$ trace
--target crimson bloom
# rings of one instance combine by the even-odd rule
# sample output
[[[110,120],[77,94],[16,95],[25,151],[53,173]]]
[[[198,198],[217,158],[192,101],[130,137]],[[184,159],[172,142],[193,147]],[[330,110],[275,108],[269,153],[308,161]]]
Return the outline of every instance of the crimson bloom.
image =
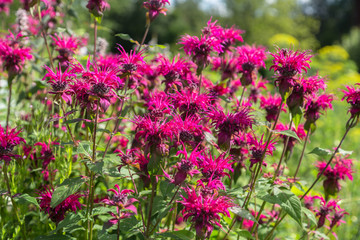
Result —
[[[111,206],[118,206],[116,207],[120,210],[129,210],[136,214],[137,214],[137,210],[133,203],[137,201],[136,199],[132,198],[129,199],[128,196],[129,194],[134,193],[134,191],[129,189],[120,190],[120,188],[118,184],[116,184],[113,186],[117,189],[109,189],[107,190],[114,193],[114,195],[110,198],[112,199],[104,199],[103,202],[108,205]]]
[[[344,100],[345,99],[350,105],[350,107],[349,112],[351,113],[351,117],[358,117],[360,113],[360,89],[353,86],[346,86],[347,90],[343,90],[344,93],[344,97],[341,99]],[[357,84],[355,85],[360,85],[358,84]]]
[[[12,153],[15,146],[20,144],[21,142],[26,143],[24,139],[18,136],[21,132],[23,130],[18,130],[15,128],[12,129],[8,128],[5,130],[0,124],[0,160],[4,160],[6,163],[10,162],[13,157],[21,157]]]
[[[79,202],[79,198],[83,196],[82,195],[78,193],[70,195],[67,198],[54,208],[50,207],[52,196],[54,190],[49,188],[47,188],[43,191],[38,193],[39,195],[38,199],[39,199],[40,210],[48,214],[50,218],[53,222],[58,223],[64,219],[66,214],[66,213],[70,211],[75,212],[82,207],[81,203]]]
[[[93,14],[95,17],[99,17],[103,16],[103,12],[107,9],[111,8],[110,7],[109,3],[105,0],[89,0],[87,5],[85,6],[88,8],[89,12]]]
[[[193,188],[185,188],[186,197],[181,194],[182,200],[178,202],[181,203],[184,207],[182,211],[184,220],[186,220],[190,218],[196,231],[197,236],[201,238],[208,238],[211,234],[215,224],[221,228],[220,221],[220,214],[230,217],[230,214],[228,209],[234,205],[229,197],[225,196],[220,196],[216,194],[203,194],[202,191],[198,191]]]
[[[4,69],[8,71],[9,77],[12,78],[21,73],[23,69],[24,65],[26,61],[32,59],[31,50],[30,48],[23,47],[20,43],[21,33],[15,36],[10,32],[6,40],[0,39],[0,58],[3,63]]]
[[[340,209],[340,208],[337,203],[337,201],[332,199],[328,201],[327,201],[321,196],[316,196],[313,198],[319,199],[321,205],[319,210],[315,209],[314,211],[316,212],[316,216],[319,217],[317,228],[320,228],[325,225],[325,223],[326,219],[330,219],[330,213],[333,213],[331,212],[336,211],[336,208]]]
[[[147,15],[150,21],[152,21],[161,13],[165,15],[167,10],[165,7],[166,4],[170,4],[169,0],[148,0],[143,3],[144,8],[148,9],[148,13]]]
[[[7,16],[8,14],[9,16],[9,10],[10,10],[9,6],[12,4],[13,0],[0,0],[0,12],[5,12]]]
[[[282,101],[281,96],[277,95],[278,94],[272,95],[269,92],[268,96],[261,96],[260,99],[260,108],[265,109],[266,111],[266,120],[270,122],[276,120],[276,117],[279,111],[280,106]],[[281,111],[287,112],[284,106],[282,106]]]
[[[331,94],[326,94],[318,95],[312,94],[314,95],[307,96],[306,99],[305,107],[304,116],[306,120],[305,126],[306,130],[309,130],[310,124],[314,123],[320,118],[320,114],[324,111],[328,109],[332,109],[332,102],[334,98],[335,97]]]
[[[60,36],[59,37],[56,33],[54,36],[51,36],[53,40],[59,55],[55,58],[58,59],[61,66],[63,67],[67,67],[72,60],[72,57],[78,49],[80,43],[78,39],[74,37],[70,36],[71,37],[62,35]]]
[[[271,140],[268,145],[266,149],[265,150],[266,144],[266,140],[265,142],[263,141],[264,135],[261,136],[260,140],[258,140],[255,135],[254,137],[252,134],[248,134],[248,144],[251,145],[250,149],[251,153],[250,162],[251,162],[250,167],[251,169],[254,164],[261,162],[263,154],[265,155],[264,157],[267,155],[272,155],[274,150],[275,150],[275,140]],[[267,165],[264,160],[263,165],[265,166]]]

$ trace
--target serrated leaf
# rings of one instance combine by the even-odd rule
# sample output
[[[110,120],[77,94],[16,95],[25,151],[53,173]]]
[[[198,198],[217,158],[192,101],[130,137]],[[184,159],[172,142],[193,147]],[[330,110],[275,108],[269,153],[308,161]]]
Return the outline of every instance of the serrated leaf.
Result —
[[[58,225],[56,229],[59,230],[62,228],[67,228],[71,227],[75,225],[85,217],[82,214],[78,213],[69,213],[65,218],[65,219],[61,221]]]
[[[173,195],[173,191],[175,187],[175,185],[170,183],[171,182],[165,181],[161,181],[160,184],[160,190],[164,198],[165,197],[171,197]]]
[[[229,210],[238,216],[243,217],[241,218],[247,219],[252,221],[257,222],[255,217],[248,211],[239,207],[231,207]]]
[[[90,159],[92,159],[92,154],[91,143],[89,142],[80,142],[77,148],[77,152],[75,153],[79,154],[83,154],[85,155]]]
[[[26,205],[29,204],[33,204],[38,207],[39,207],[38,203],[36,199],[37,198],[31,197],[31,196],[27,194],[25,194],[15,197],[15,200],[17,203]]]
[[[117,213],[116,212],[116,208],[118,207],[114,206],[108,206],[106,207],[97,207],[93,209],[92,215],[94,216],[98,215],[109,214],[109,212]]]
[[[123,232],[128,232],[135,228],[141,227],[140,226],[141,221],[137,220],[133,215],[129,218],[123,219],[121,220],[120,229]]]
[[[39,236],[34,239],[37,240],[67,240],[74,239],[69,236],[60,234],[54,234],[56,235],[43,236]]]
[[[103,174],[104,162],[102,161],[94,163],[91,162],[87,163],[87,165],[92,172],[102,175]]]
[[[295,132],[292,130],[285,130],[283,131],[272,131],[276,134],[279,134],[287,136],[294,138],[300,142],[301,142],[300,138],[297,136],[296,132]]]
[[[73,194],[78,191],[78,190],[85,181],[86,180],[81,177],[76,177],[78,178],[66,179],[65,179],[63,183],[58,186],[55,190],[52,195],[50,206],[52,208],[54,208],[67,198],[69,196],[72,194]]]
[[[295,126],[296,129],[300,123],[301,119],[303,114],[301,109],[300,106],[297,107],[291,110],[291,117],[293,122]]]
[[[311,221],[312,225],[316,226],[317,224],[317,223],[314,213],[308,209],[304,207],[302,207],[301,210],[310,221]]]
[[[310,152],[307,154],[314,154],[319,156],[320,157],[325,157],[332,154],[332,151],[328,150],[329,149],[325,149],[318,147],[315,148]]]
[[[156,234],[156,237],[163,238],[167,239],[168,238],[176,240],[190,240],[195,239],[195,237],[193,233],[189,231],[185,230],[181,230],[177,231],[174,231],[166,232],[158,234]]]
[[[295,194],[288,190],[285,190],[275,187],[272,193],[266,193],[268,194],[262,196],[258,196],[261,200],[274,204],[279,204],[284,211],[287,212],[301,227],[302,221],[301,203],[299,199]]]

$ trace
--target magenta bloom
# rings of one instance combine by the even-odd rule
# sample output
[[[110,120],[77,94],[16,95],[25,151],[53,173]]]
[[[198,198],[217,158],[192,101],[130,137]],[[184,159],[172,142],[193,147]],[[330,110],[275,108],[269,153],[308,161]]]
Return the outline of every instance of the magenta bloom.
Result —
[[[266,120],[270,122],[276,120],[276,117],[279,111],[279,110],[282,100],[280,96],[276,94],[273,96],[269,93],[267,97],[263,96],[260,97],[260,108],[265,109],[266,111]],[[286,112],[286,110],[284,106],[282,106],[281,110],[285,112]]]
[[[234,205],[229,197],[225,196],[221,196],[209,194],[203,195],[201,192],[197,191],[193,188],[186,188],[185,191],[188,196],[181,196],[183,200],[179,201],[184,207],[182,211],[184,219],[185,220],[190,218],[196,231],[197,236],[201,238],[206,238],[210,236],[215,224],[221,228],[220,221],[220,214],[230,217],[230,214],[228,209]]]
[[[146,100],[145,107],[146,105],[149,111],[149,116],[153,121],[159,120],[164,118],[166,114],[170,114],[171,113],[173,108],[174,108],[171,102],[171,100],[167,94],[163,92],[155,92],[150,95],[150,97]]]
[[[197,160],[197,165],[202,174],[204,178],[202,180],[205,182],[210,182],[214,181],[219,180],[220,185],[218,187],[224,190],[226,189],[220,179],[227,175],[230,179],[230,174],[225,171],[229,171],[233,172],[232,166],[233,162],[231,157],[225,157],[226,153],[224,153],[215,158],[213,158],[212,154],[205,154]]]
[[[342,100],[346,99],[347,103],[351,104],[350,105],[350,107],[349,112],[350,112],[352,117],[359,116],[360,112],[360,89],[358,88],[354,88],[354,86],[346,86],[347,90],[343,90],[344,94],[344,96],[342,99]],[[358,84],[357,84],[355,85],[360,85]]]
[[[118,184],[116,184],[113,186],[117,189],[109,189],[107,190],[114,193],[114,195],[110,198],[112,199],[104,199],[103,202],[108,205],[112,206],[116,206],[120,209],[118,210],[129,210],[136,214],[137,214],[137,210],[133,203],[138,200],[131,198],[129,200],[128,196],[129,194],[134,193],[134,191],[128,189],[120,190],[120,188]]]
[[[211,105],[211,101],[212,99],[206,94],[199,94],[198,92],[189,90],[185,90],[181,92],[176,92],[172,95],[173,101],[175,108],[178,108],[183,118],[189,117],[194,115],[197,116],[207,110]]]
[[[183,45],[183,47],[182,47],[187,55],[191,56],[193,61],[195,62],[200,70],[210,63],[210,55],[212,52],[221,53],[223,52],[223,47],[218,39],[214,37],[204,36],[202,36],[199,38],[195,36],[185,35],[180,40],[179,44]]]
[[[315,76],[305,77],[300,77],[300,82],[303,87],[305,94],[313,94],[317,93],[320,89],[325,90],[327,86],[326,85],[324,78],[322,78],[318,75],[313,75]]]
[[[165,15],[167,10],[165,7],[166,4],[170,4],[169,0],[148,0],[143,3],[144,8],[148,9],[148,16],[150,21],[152,21],[161,13]]]
[[[78,49],[80,44],[79,40],[74,37],[69,36],[71,37],[65,36],[64,35],[58,36],[56,33],[55,36],[51,36],[53,40],[59,55],[55,58],[58,59],[60,64],[64,67],[68,66],[70,61],[72,61],[72,57]]]
[[[308,124],[314,123],[319,119],[320,115],[322,112],[320,111],[324,111],[328,109],[332,109],[332,102],[334,98],[335,97],[331,94],[314,95],[306,96],[306,100],[304,116],[306,119],[305,127],[306,125],[307,129],[310,125]]]
[[[243,86],[247,86],[256,80],[256,72],[255,70],[261,67],[265,68],[265,62],[266,58],[265,49],[264,47],[259,47],[253,46],[246,45],[239,47],[236,49],[238,56],[238,71],[242,73],[241,82]]]
[[[268,147],[265,149],[266,145],[266,140],[264,143],[263,139],[264,135],[261,136],[260,140],[259,140],[254,136],[252,134],[248,134],[248,144],[251,145],[250,152],[251,150],[251,156],[250,160],[251,164],[250,163],[250,168],[255,164],[259,162],[261,162],[263,154],[267,155],[272,155],[274,150],[275,150],[275,144],[276,144],[275,140],[271,140],[269,143]],[[264,160],[263,165],[265,166],[267,165]]]
[[[343,158],[342,159],[340,155],[337,155],[333,161],[335,164],[333,167],[329,166],[324,172],[324,174],[323,174],[326,178],[323,184],[325,191],[326,195],[334,195],[340,191],[341,190],[341,186],[339,182],[341,180],[346,180],[346,178],[350,179],[351,181],[353,180],[352,173],[353,173],[352,168],[352,161],[351,159]],[[318,169],[320,174],[323,170],[326,166],[327,162],[318,162],[316,166]]]
[[[70,211],[75,212],[82,207],[81,203],[79,202],[79,198],[83,196],[82,195],[78,193],[74,194],[71,195],[54,208],[50,207],[52,196],[54,190],[47,187],[44,191],[40,192],[39,193],[39,198],[38,196],[40,208],[41,210],[49,215],[49,217],[53,222],[58,223],[64,219],[66,214],[66,213]]]
[[[306,137],[306,134],[304,130],[304,125],[300,124],[299,124],[297,128],[297,129],[293,126],[292,125],[291,130],[295,132],[298,137],[302,140]],[[292,151],[294,145],[299,141],[292,137],[289,137],[287,148],[286,151]],[[281,131],[289,130],[289,126],[287,125],[285,125],[279,122],[276,126],[276,130]],[[280,136],[283,140],[285,145],[285,142],[288,137],[289,136],[284,135],[280,135]]]
[[[42,167],[43,169],[47,169],[47,167],[50,163],[51,161],[55,161],[55,157],[52,151],[51,147],[54,145],[59,145],[59,143],[57,142],[51,142],[50,139],[48,144],[47,144],[43,142],[38,142],[33,145],[36,146],[41,146],[40,157],[36,157],[36,159],[38,159],[42,160]]]
[[[3,65],[4,69],[8,71],[9,77],[12,78],[22,73],[23,68],[26,61],[32,59],[31,50],[30,48],[26,48],[20,45],[19,42],[19,38],[23,35],[19,34],[15,37],[10,31],[10,33],[5,40],[1,39],[0,40],[0,58],[3,63]]]
[[[258,98],[261,96],[261,88],[265,90],[267,89],[266,85],[265,84],[269,82],[265,80],[260,78],[259,81],[253,82],[253,83],[250,89],[249,98],[248,98],[250,102],[257,103]]]
[[[245,131],[249,128],[251,128],[254,121],[253,117],[249,114],[250,110],[247,108],[243,108],[235,113],[228,113],[225,115],[224,111],[214,109],[209,113],[209,117],[212,121],[213,126],[218,130],[218,145],[222,148],[227,150],[230,146],[231,136],[232,136],[240,131]]]
[[[93,14],[95,17],[99,17],[103,16],[103,12],[107,9],[111,8],[110,7],[109,3],[105,0],[89,0],[87,5],[86,6],[89,10],[89,12]]]
[[[162,83],[165,83],[166,89],[165,87],[165,92],[172,88],[178,89],[176,88],[178,87],[182,88],[183,87],[183,83],[182,82],[186,79],[186,75],[190,73],[191,64],[184,59],[179,57],[181,56],[179,55],[175,56],[172,60],[171,62],[164,56],[160,55],[159,60],[158,73],[164,76],[165,80],[162,81]]]
[[[12,153],[15,146],[20,144],[21,142],[26,143],[24,139],[18,136],[19,134],[22,130],[18,130],[15,128],[12,129],[8,128],[5,130],[0,124],[0,160],[4,160],[6,163],[10,162],[13,157],[21,157]]]
[[[229,79],[232,80],[236,78],[237,71],[238,71],[237,67],[238,65],[238,61],[233,54],[226,54],[223,56],[217,57],[213,57],[211,61],[212,65],[213,65],[212,69],[215,70],[220,70],[222,74],[222,76],[221,80]]]
[[[7,16],[8,14],[9,16],[9,10],[10,10],[9,6],[12,4],[13,0],[0,0],[0,12],[5,12]]]
[[[274,57],[273,64],[275,64],[271,66],[269,70],[274,69],[274,71],[280,74],[280,76],[285,77],[292,77],[296,75],[296,74],[300,74],[303,71],[307,72],[307,69],[311,68],[310,67],[309,62],[311,62],[310,57],[311,59],[312,55],[309,55],[309,51],[300,52],[298,51],[294,51],[290,49],[277,49],[277,53],[269,53]]]
[[[336,211],[336,208],[341,209],[338,205],[336,200],[330,199],[332,200],[327,201],[321,196],[316,196],[313,198],[319,199],[321,204],[320,209],[321,210],[313,210],[316,212],[316,216],[319,217],[317,228],[322,228],[320,227],[324,226],[326,219],[330,219],[330,213],[333,213],[331,212]]]
[[[47,70],[47,72],[44,77],[43,80],[48,79],[47,83],[49,83],[54,91],[50,92],[50,93],[58,95],[66,102],[70,104],[71,104],[72,100],[71,94],[73,93],[73,92],[69,85],[74,82],[74,78],[76,78],[75,74],[70,73],[70,68],[68,68],[63,72],[62,73],[61,67],[55,69],[55,73],[50,67],[46,66],[43,67]]]

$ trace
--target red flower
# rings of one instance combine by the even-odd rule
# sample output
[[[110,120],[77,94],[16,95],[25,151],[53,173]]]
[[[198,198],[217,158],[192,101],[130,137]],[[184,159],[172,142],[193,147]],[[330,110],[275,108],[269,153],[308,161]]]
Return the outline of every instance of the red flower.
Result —
[[[265,150],[266,145],[266,141],[265,143],[263,140],[264,135],[261,136],[260,140],[257,139],[256,136],[251,135],[253,134],[248,134],[248,144],[253,146],[250,149],[251,153],[251,157],[250,159],[251,165],[250,163],[250,168],[255,164],[259,162],[261,162],[263,154],[267,155],[272,155],[274,150],[275,150],[275,140],[271,140],[269,143],[269,144]],[[263,165],[265,166],[267,165],[264,160]]]
[[[234,206],[231,199],[226,196],[220,196],[216,194],[206,194],[206,195],[201,192],[197,191],[193,188],[186,188],[185,190],[187,197],[181,195],[182,199],[180,202],[184,207],[182,211],[184,220],[191,218],[191,222],[192,222],[195,228],[197,236],[201,238],[206,238],[210,236],[215,224],[221,228],[220,221],[220,214],[230,217],[229,208]]]
[[[110,7],[109,3],[105,0],[89,0],[87,5],[86,6],[92,14],[96,17],[101,17],[106,9],[109,9]]]
[[[282,100],[280,96],[276,94],[273,96],[269,93],[267,97],[263,96],[260,97],[260,108],[262,108],[266,110],[266,120],[270,122],[276,120],[276,117],[279,111],[279,110]],[[284,106],[282,106],[281,110],[284,112],[286,112],[286,110]]]
[[[151,21],[152,21],[161,13],[165,15],[167,10],[165,7],[166,4],[170,4],[169,0],[148,0],[144,2],[143,5],[147,10],[148,8],[148,16],[150,20]]]
[[[334,96],[331,94],[326,94],[318,95],[312,94],[314,95],[307,96],[306,99],[305,109],[304,116],[306,119],[307,124],[314,123],[319,119],[322,110],[323,111],[324,111],[328,109],[332,109],[332,101],[334,100]]]
[[[5,162],[9,162],[14,157],[21,157],[12,153],[15,146],[20,144],[21,142],[26,143],[24,139],[18,136],[19,134],[22,130],[18,130],[15,128],[12,129],[8,128],[5,130],[0,124],[0,160],[4,160]]]
[[[342,99],[342,100],[346,99],[347,103],[349,103],[351,107],[350,106],[349,112],[350,112],[352,117],[358,116],[360,113],[360,89],[353,86],[346,86],[347,90],[341,90],[344,92],[344,96]],[[358,84],[357,84],[355,85],[360,85]]]
[[[9,10],[10,10],[9,6],[12,4],[13,0],[0,0],[0,12],[5,12],[7,16],[8,14],[9,16]]]
[[[54,208],[50,207],[51,199],[52,199],[53,189],[47,188],[43,191],[38,193],[39,195],[38,199],[39,199],[40,210],[48,214],[50,219],[54,222],[58,223],[64,219],[67,212],[70,211],[75,212],[79,209],[81,209],[81,203],[79,202],[79,198],[83,196],[82,195],[77,193],[69,196],[67,198]]]

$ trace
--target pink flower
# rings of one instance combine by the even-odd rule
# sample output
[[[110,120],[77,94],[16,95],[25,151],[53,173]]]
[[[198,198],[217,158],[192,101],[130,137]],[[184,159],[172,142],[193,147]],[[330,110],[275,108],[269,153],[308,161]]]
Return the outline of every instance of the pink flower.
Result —
[[[249,101],[254,102],[252,103],[257,103],[258,98],[262,95],[260,95],[261,90],[259,89],[263,88],[265,91],[267,88],[265,84],[269,82],[265,80],[260,78],[259,81],[254,81],[250,89],[249,98],[248,96]]]
[[[23,130],[18,130],[15,128],[12,129],[8,128],[5,130],[0,124],[0,160],[4,160],[6,163],[10,162],[12,158],[16,158],[21,157],[12,153],[15,146],[19,145],[21,142],[26,143],[24,139],[18,136],[21,132]]]
[[[190,218],[196,231],[197,236],[201,238],[206,238],[210,236],[215,224],[221,228],[220,221],[220,214],[230,217],[229,208],[234,206],[231,199],[226,196],[220,196],[216,194],[209,194],[203,195],[201,192],[197,191],[193,188],[185,188],[186,197],[181,194],[182,200],[178,202],[181,203],[184,207],[182,211],[183,215],[185,221]]]
[[[223,47],[218,39],[214,37],[204,36],[202,36],[199,38],[195,36],[185,35],[180,40],[179,44],[183,45],[183,47],[182,47],[187,55],[191,56],[193,61],[197,64],[198,68],[198,71],[202,70],[202,68],[203,68],[210,63],[210,55],[212,52],[221,53],[223,52]]]
[[[221,80],[229,79],[232,80],[236,78],[236,74],[238,70],[238,59],[234,57],[236,56],[233,54],[225,54],[224,56],[214,57],[211,60],[211,62],[213,66],[213,70],[220,70],[222,75]]]
[[[150,21],[152,21],[161,13],[165,15],[167,10],[165,7],[166,4],[170,4],[169,0],[148,0],[143,3],[144,8],[148,9],[148,16]]]
[[[170,114],[171,113],[173,108],[174,108],[170,98],[169,97],[165,92],[155,92],[150,95],[150,96],[146,101],[145,106],[148,108],[149,112],[149,116],[153,121],[159,120],[164,118],[166,114]]]
[[[333,161],[335,164],[332,168],[330,164],[328,168],[327,167],[323,174],[326,178],[323,184],[325,191],[326,195],[334,195],[340,191],[341,190],[341,186],[339,182],[341,180],[346,180],[346,177],[353,181],[352,172],[353,174],[352,165],[352,159],[342,158],[341,155],[337,155]],[[318,162],[316,166],[318,169],[320,174],[326,166],[328,164],[325,162]]]
[[[238,71],[242,73],[241,82],[243,86],[247,86],[256,80],[256,70],[261,67],[265,68],[265,62],[266,58],[265,49],[264,47],[257,47],[254,45],[252,46],[246,45],[239,47],[236,49],[238,56]]]
[[[307,72],[307,69],[311,68],[310,67],[309,62],[311,62],[310,57],[311,59],[312,55],[309,55],[309,51],[300,52],[298,51],[294,51],[290,49],[277,49],[277,53],[269,53],[274,57],[273,64],[275,64],[271,66],[269,70],[274,69],[274,71],[279,73],[281,76],[286,77],[292,77],[296,75],[296,74],[300,74],[303,71]]]
[[[40,157],[36,157],[36,159],[38,159],[42,160],[42,167],[43,169],[47,169],[47,167],[51,161],[55,161],[55,157],[52,151],[51,147],[52,147],[55,145],[59,145],[59,143],[57,142],[51,142],[50,139],[48,144],[42,142],[38,142],[33,145],[36,146],[41,146]]]
[[[185,90],[181,92],[175,92],[172,96],[173,100],[173,104],[175,108],[178,108],[183,118],[189,117],[192,116],[198,116],[205,111],[211,106],[211,99],[209,95],[205,94],[199,94],[198,92],[189,90]]]
[[[50,219],[57,224],[65,218],[66,213],[70,211],[75,212],[79,209],[81,209],[81,203],[79,202],[79,198],[83,196],[82,195],[78,193],[70,195],[67,198],[54,208],[50,207],[52,196],[54,190],[49,188],[47,188],[43,191],[38,193],[39,195],[38,199],[39,199],[40,210],[48,214]]]
[[[267,97],[264,96],[260,96],[260,108],[267,110],[266,111],[266,120],[270,122],[276,120],[276,117],[279,111],[279,110],[282,100],[280,96],[276,94],[273,96],[269,93]],[[281,111],[286,112],[286,110],[284,106],[282,106]]]
[[[7,16],[8,14],[9,16],[9,10],[10,10],[9,6],[12,4],[13,0],[0,0],[0,13],[3,12],[5,12]]]
[[[302,86],[303,86],[305,94],[313,94],[317,93],[320,89],[325,90],[326,88],[325,80],[318,75],[313,75],[315,76],[305,77],[301,77],[300,80]]]
[[[71,104],[72,100],[71,94],[74,92],[70,89],[70,84],[74,82],[74,78],[76,78],[75,74],[70,73],[70,68],[67,68],[64,72],[62,71],[60,65],[59,68],[55,68],[55,72],[49,67],[48,66],[44,66],[44,67],[47,71],[47,72],[44,77],[43,80],[48,79],[47,84],[48,82],[51,86],[53,90],[52,94],[59,94],[65,102]]]
[[[345,98],[348,104],[349,102],[350,106],[349,112],[350,112],[352,117],[358,116],[360,113],[360,89],[353,86],[346,86],[347,90],[342,90],[344,93],[344,97],[342,98],[342,102]],[[358,85],[360,84],[355,84]]]
[[[64,36],[64,35],[59,36],[56,34],[53,36],[51,36],[56,46],[56,50],[60,53],[59,54],[56,58],[63,67],[67,67],[72,60],[73,53],[74,55],[76,51],[77,51],[80,44],[79,40],[77,38],[73,37]]]
[[[332,101],[334,100],[334,96],[331,94],[327,94],[317,95],[313,94],[306,97],[306,102],[305,107],[304,116],[306,119],[306,123],[305,125],[309,124],[314,123],[319,119],[320,115],[322,112],[320,111],[324,111],[328,109],[332,109]]]
[[[251,164],[250,163],[250,168],[255,164],[262,161],[263,156],[264,154],[264,159],[266,155],[272,155],[274,150],[275,150],[275,144],[276,144],[275,140],[270,140],[269,144],[265,150],[266,144],[263,140],[264,135],[261,136],[260,140],[258,140],[255,135],[254,137],[252,134],[248,134],[248,144],[251,145],[250,152],[251,150],[251,156],[250,160]],[[263,165],[265,166],[267,165],[264,160]]]
[[[89,12],[93,14],[95,17],[99,17],[103,16],[103,12],[107,9],[111,8],[110,7],[109,3],[105,0],[89,0],[87,5],[86,6],[89,10]]]
[[[328,201],[327,201],[321,196],[316,196],[313,198],[319,199],[321,204],[320,209],[321,210],[313,210],[316,212],[316,216],[319,217],[317,228],[322,228],[320,227],[324,226],[326,219],[329,219],[330,217],[330,213],[333,213],[331,212],[336,211],[336,208],[340,209],[340,208],[337,203],[337,201],[332,199]]]
[[[117,189],[109,189],[107,190],[114,193],[114,195],[110,198],[112,199],[103,199],[105,200],[101,201],[110,206],[117,206],[119,210],[129,210],[137,214],[137,210],[133,203],[138,200],[131,198],[129,200],[128,196],[129,194],[134,193],[134,191],[129,189],[120,190],[120,188],[118,184],[114,184],[116,185],[114,187]]]
[[[9,77],[12,78],[16,76],[17,75],[21,74],[26,61],[32,59],[31,50],[30,48],[26,48],[20,45],[19,42],[19,38],[23,35],[19,34],[15,37],[10,31],[10,33],[5,40],[1,39],[0,40],[0,59],[3,63],[4,69],[8,71]]]

